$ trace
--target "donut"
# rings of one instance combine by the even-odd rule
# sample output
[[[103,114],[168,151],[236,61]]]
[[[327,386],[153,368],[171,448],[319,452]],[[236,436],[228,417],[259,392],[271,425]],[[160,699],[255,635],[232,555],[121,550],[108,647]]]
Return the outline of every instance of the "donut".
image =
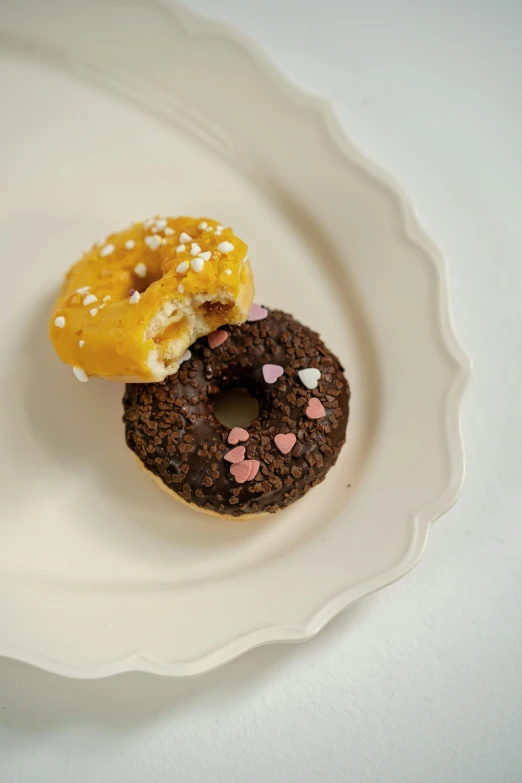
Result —
[[[277,512],[293,503],[322,481],[335,462],[345,441],[349,410],[350,389],[340,362],[326,347],[317,334],[284,312],[254,305],[244,325],[228,325],[197,341],[178,372],[157,384],[127,384],[123,400],[126,443],[147,473],[172,496],[208,513],[234,518]],[[259,416],[246,428],[227,428],[216,419],[214,409],[215,398],[221,391],[235,387],[245,388],[259,403]]]
[[[253,301],[253,279],[247,255],[247,245],[231,231],[210,218],[175,218],[152,218],[110,236],[87,252],[68,271],[50,319],[50,337],[58,356],[72,367],[79,380],[87,381],[90,376],[126,382],[159,382],[178,370],[183,353],[198,338],[226,323],[244,323]]]

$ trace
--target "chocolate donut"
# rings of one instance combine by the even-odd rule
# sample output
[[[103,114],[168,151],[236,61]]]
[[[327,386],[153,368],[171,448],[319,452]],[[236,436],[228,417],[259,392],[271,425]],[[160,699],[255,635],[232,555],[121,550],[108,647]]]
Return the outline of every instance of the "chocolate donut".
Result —
[[[178,372],[161,382],[128,384],[123,399],[126,442],[147,471],[180,499],[206,512],[235,517],[276,512],[297,500],[322,481],[337,458],[345,440],[349,409],[350,390],[339,361],[325,346],[318,335],[286,313],[254,305],[246,323],[236,326],[227,326],[196,342]],[[225,427],[214,416],[214,401],[218,392],[235,387],[245,388],[259,403],[259,415],[246,429]]]

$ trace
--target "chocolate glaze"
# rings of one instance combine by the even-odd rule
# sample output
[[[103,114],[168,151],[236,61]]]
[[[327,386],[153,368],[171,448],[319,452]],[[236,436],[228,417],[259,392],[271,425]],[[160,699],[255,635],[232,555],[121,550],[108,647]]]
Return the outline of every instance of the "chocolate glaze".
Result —
[[[221,327],[230,333],[228,339],[214,350],[209,349],[207,338],[200,339],[191,348],[192,356],[176,374],[159,383],[128,384],[123,398],[126,441],[146,467],[186,501],[217,513],[236,516],[265,512],[275,512],[297,500],[322,480],[337,458],[345,439],[349,410],[350,390],[339,361],[326,348],[318,335],[284,312],[269,309],[267,318],[237,326]],[[232,387],[243,387],[259,402],[259,416],[248,426],[249,440],[245,443],[247,459],[260,460],[260,469],[253,480],[238,484],[230,472],[230,465],[223,456],[234,447],[227,443],[229,429],[218,422],[214,415],[214,400],[219,391]],[[282,455],[274,444],[275,434],[293,432],[298,440],[289,455]],[[297,373],[307,367],[319,368],[321,375],[317,388],[311,391],[304,387]],[[312,396],[320,399],[327,413],[322,419],[310,420],[305,415],[307,403]],[[266,384],[262,371],[263,364],[277,364],[284,368],[284,374],[273,384]]]

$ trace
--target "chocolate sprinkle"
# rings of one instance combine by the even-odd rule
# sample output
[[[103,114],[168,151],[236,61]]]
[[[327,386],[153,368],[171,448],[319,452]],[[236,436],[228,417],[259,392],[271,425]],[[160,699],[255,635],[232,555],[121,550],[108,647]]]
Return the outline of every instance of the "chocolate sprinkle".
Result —
[[[268,316],[262,320],[222,328],[229,332],[229,339],[212,351],[204,337],[191,346],[192,357],[182,364],[178,372],[159,383],[127,384],[123,400],[126,441],[145,466],[183,499],[197,506],[222,514],[236,516],[266,512],[273,513],[289,505],[323,480],[330,467],[335,463],[345,439],[348,419],[350,390],[339,361],[325,347],[318,335],[284,312],[268,309]],[[230,464],[222,458],[230,449],[227,440],[230,430],[218,422],[214,414],[214,398],[219,392],[234,387],[243,387],[259,402],[259,416],[248,426],[249,440],[245,443],[247,460],[259,460],[260,468],[253,480],[238,485],[230,472]],[[304,389],[297,372],[307,367],[316,367],[322,372],[316,389]],[[289,455],[282,455],[274,444],[275,434],[291,432],[296,435],[297,441]],[[310,420],[303,413],[311,396],[319,398],[327,413],[322,419]],[[262,364],[279,364],[286,370],[274,384],[268,384],[263,380]]]

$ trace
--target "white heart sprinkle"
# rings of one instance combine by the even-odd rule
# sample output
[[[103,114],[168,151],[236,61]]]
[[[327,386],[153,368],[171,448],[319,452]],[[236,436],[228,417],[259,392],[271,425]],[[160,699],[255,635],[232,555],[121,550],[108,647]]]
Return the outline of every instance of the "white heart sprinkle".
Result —
[[[155,228],[158,231],[162,231],[167,225],[167,220],[163,218],[161,218],[157,220],[156,219]]]
[[[209,260],[211,256],[211,252],[210,251],[207,251],[199,253],[199,257],[203,259],[204,261],[208,261]]]
[[[188,270],[189,266],[189,265],[188,261],[183,261],[177,266],[176,271],[178,273],[184,273]]]
[[[134,268],[134,272],[141,278],[145,278],[147,274],[147,267],[144,263],[140,263]]]
[[[190,350],[188,348],[184,353],[181,358],[180,363],[182,363],[189,360],[190,359],[192,355]]]
[[[228,269],[226,271],[225,269],[225,274],[229,276],[232,274],[232,270]]]
[[[185,232],[182,232],[179,238],[180,242],[190,242],[192,239],[192,237]]]
[[[211,226],[206,226],[208,227],[204,230],[207,232],[209,232],[213,231],[213,227]]]
[[[166,226],[164,230],[165,235],[170,236],[174,234],[175,233],[173,229],[168,226]]]
[[[97,301],[97,296],[93,294],[89,294],[84,298],[83,303],[86,306],[93,303]]]
[[[98,308],[93,308],[89,310],[91,316],[95,316],[98,312]]]
[[[85,342],[84,340],[80,340],[79,343],[79,347],[82,348],[84,346]]]
[[[201,251],[201,247],[196,243],[192,243],[191,248],[191,255],[195,256],[199,254]]]
[[[191,264],[192,269],[197,273],[201,272],[204,266],[204,262],[201,258],[197,257],[192,259]]]
[[[181,244],[176,247],[176,251],[177,253],[184,252],[186,248],[185,244]]]
[[[202,230],[203,230],[207,229],[208,224],[206,221],[202,221],[198,226],[199,229]]]
[[[143,223],[144,228],[147,229],[155,222],[155,220],[154,218],[150,218],[146,220]]]
[[[180,283],[177,288],[178,292],[181,294],[185,293],[184,292],[184,286]]]
[[[155,250],[162,244],[162,241],[160,237],[156,235],[151,235],[153,236],[147,236],[144,240],[150,249]]]
[[[224,253],[228,253],[234,250],[234,246],[229,242],[227,241],[223,241],[225,242],[220,243],[217,248],[220,252]]]
[[[76,289],[76,293],[80,294],[84,294],[86,293],[90,290],[90,286],[86,286]]]
[[[113,244],[107,244],[106,246],[101,249],[100,254],[101,257],[105,257],[113,253],[115,248]]]
[[[222,232],[224,228],[224,226],[220,224],[219,223],[216,227],[216,231],[218,231]]]
[[[66,322],[64,317],[62,316],[58,316],[57,318],[56,316],[54,323],[56,327],[60,328],[64,328]]]
[[[106,295],[103,299],[104,302],[109,301],[111,300],[111,296],[110,295]]]
[[[82,382],[88,382],[89,378],[84,369],[78,366],[74,366],[72,369],[77,379]]]
[[[135,243],[134,240],[129,240],[125,242],[125,248],[129,250],[133,249],[135,247]]]
[[[134,304],[139,302],[140,298],[140,295],[138,291],[134,291],[134,292],[130,298],[129,301],[130,304]]]
[[[305,387],[309,389],[314,389],[317,387],[320,376],[321,378],[321,373],[318,369],[314,368],[308,368],[298,371],[299,378]]]

